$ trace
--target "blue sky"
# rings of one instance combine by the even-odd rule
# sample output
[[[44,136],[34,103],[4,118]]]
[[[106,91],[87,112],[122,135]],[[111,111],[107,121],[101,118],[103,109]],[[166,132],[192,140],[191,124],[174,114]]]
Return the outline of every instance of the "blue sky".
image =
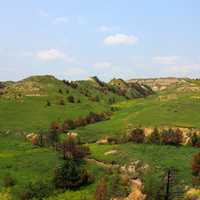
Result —
[[[106,81],[114,77],[120,77],[126,79],[132,78],[174,76],[180,76],[199,77],[200,73],[200,1],[196,0],[105,0],[6,0],[0,0],[0,80],[18,80],[31,75],[40,74],[51,74],[63,79],[83,79],[95,75]]]

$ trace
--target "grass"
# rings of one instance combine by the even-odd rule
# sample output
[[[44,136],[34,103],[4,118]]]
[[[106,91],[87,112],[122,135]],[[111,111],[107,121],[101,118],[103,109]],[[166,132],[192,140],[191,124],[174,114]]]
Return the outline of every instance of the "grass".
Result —
[[[115,104],[120,110],[114,113],[110,120],[94,124],[89,125],[85,127],[78,128],[77,131],[83,139],[88,140],[93,140],[107,136],[119,136],[127,132],[130,127],[181,127],[196,128],[200,128],[200,115],[198,114],[200,111],[200,99],[192,98],[193,93],[187,95],[181,94],[177,95],[175,99],[167,99],[167,95],[165,94],[166,99],[159,99],[163,95],[162,93],[159,95],[155,95],[147,98],[131,100],[122,102]],[[194,94],[197,96],[199,94]]]
[[[160,171],[170,167],[176,168],[178,171],[178,175],[179,179],[183,181],[187,184],[191,184],[192,182],[191,162],[193,155],[198,152],[198,148],[188,147],[179,147],[159,145],[141,144],[137,144],[127,143],[129,144],[113,145],[103,145],[91,144],[90,147],[93,157],[99,160],[110,162],[114,161],[120,164],[128,163],[132,161],[139,160],[143,161],[151,166],[151,167],[158,168]],[[117,150],[117,153],[112,155],[104,155],[104,153],[113,149]]]
[[[0,135],[0,192],[4,185],[3,182],[4,178],[8,175],[14,179],[16,184],[11,189],[14,200],[18,200],[18,194],[24,186],[32,182],[42,181],[46,183],[52,184],[52,181],[55,167],[61,162],[57,153],[51,149],[45,148],[39,148],[33,147],[30,143],[25,141],[24,138],[16,134],[11,134],[7,135]],[[57,192],[55,190],[55,196],[49,199],[57,199],[61,200],[70,198],[72,200],[81,199],[81,197],[85,197],[89,200],[94,200],[94,194],[97,182],[99,178],[106,174],[104,170],[93,164],[88,163],[86,168],[88,169],[91,174],[95,175],[96,181],[92,184],[88,186],[80,188],[80,190],[74,191],[67,191],[63,193]]]

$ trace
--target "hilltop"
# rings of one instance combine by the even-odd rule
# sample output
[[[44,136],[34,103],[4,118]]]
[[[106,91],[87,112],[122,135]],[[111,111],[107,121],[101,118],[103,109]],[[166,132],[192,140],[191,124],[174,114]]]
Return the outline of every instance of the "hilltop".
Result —
[[[186,78],[182,78],[170,77],[165,77],[163,78],[154,78],[138,79],[132,79],[128,80],[128,83],[135,83],[144,84],[152,88],[152,90],[157,91],[161,91],[167,89],[169,86],[174,85],[178,85],[176,84],[187,82],[185,81],[190,79]]]

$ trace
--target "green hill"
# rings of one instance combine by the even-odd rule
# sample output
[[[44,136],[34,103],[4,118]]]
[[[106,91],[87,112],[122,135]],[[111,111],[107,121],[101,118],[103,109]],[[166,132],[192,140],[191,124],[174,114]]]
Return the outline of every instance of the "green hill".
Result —
[[[138,85],[136,89],[138,94],[130,95],[128,91],[123,91],[120,87],[101,82],[97,77],[88,80],[68,82],[59,80],[52,76],[48,75],[44,76],[33,76],[17,82],[1,83],[0,92],[0,130],[34,131],[40,129],[47,129],[52,121],[62,122],[67,119],[74,119],[79,117],[88,115],[91,112],[99,113],[111,110],[111,104],[125,100],[128,98],[143,97],[151,94],[151,89],[145,94],[146,90],[142,87]],[[68,100],[69,96],[73,97],[74,101],[73,103]],[[138,90],[140,87],[140,93]]]

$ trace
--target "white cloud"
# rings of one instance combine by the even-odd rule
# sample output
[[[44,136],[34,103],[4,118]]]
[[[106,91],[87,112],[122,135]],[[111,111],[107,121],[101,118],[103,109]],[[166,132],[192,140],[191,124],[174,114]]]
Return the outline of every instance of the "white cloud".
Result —
[[[176,64],[179,59],[179,57],[177,56],[157,56],[152,58],[153,63],[158,64],[163,64],[167,65]]]
[[[42,50],[36,53],[37,60],[38,59],[44,61],[48,61],[63,60],[67,62],[74,62],[75,60],[75,59],[63,52],[57,49],[44,49],[46,50]]]
[[[107,62],[100,62],[93,64],[93,67],[96,69],[101,69],[99,70],[107,69],[111,68],[111,63]]]
[[[118,34],[114,34],[116,35],[111,35],[105,38],[104,40],[104,44],[109,45],[133,45],[137,43],[139,39],[136,36],[132,35]]]
[[[48,12],[42,9],[39,9],[38,12],[39,15],[43,17],[48,17],[49,16]]]
[[[69,22],[69,19],[66,17],[58,17],[54,19],[53,22],[54,24],[58,24],[67,23]]]

